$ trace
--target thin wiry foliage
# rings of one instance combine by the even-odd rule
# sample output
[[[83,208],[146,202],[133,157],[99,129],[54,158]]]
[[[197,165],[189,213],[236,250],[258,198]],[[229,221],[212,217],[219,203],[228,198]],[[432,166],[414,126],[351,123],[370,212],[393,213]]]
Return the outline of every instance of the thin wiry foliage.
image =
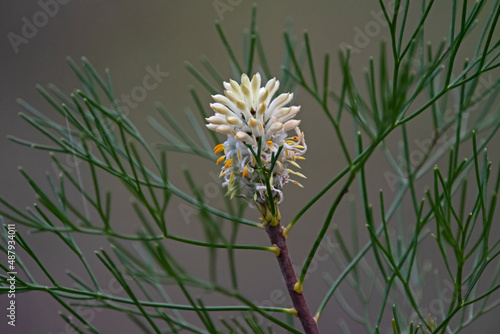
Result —
[[[287,31],[284,35],[285,45],[280,92],[303,90],[313,98],[330,123],[346,165],[317,195],[307,201],[285,228],[285,233],[293,233],[293,226],[327,194],[336,194],[312,245],[297,280],[302,285],[327,231],[333,231],[340,251],[329,254],[341,273],[328,283],[330,288],[319,305],[311,305],[321,330],[322,314],[334,301],[369,333],[457,333],[500,303],[495,293],[500,286],[500,239],[491,235],[500,183],[500,169],[489,161],[486,148],[500,127],[498,100],[500,78],[487,87],[480,87],[480,79],[499,68],[500,42],[496,34],[500,8],[500,1],[451,2],[448,38],[437,46],[426,43],[426,25],[435,1],[422,1],[419,11],[407,1],[397,1],[393,16],[380,1],[390,34],[390,42],[381,42],[379,55],[369,60],[363,82],[356,81],[356,69],[351,68],[351,50],[338,52],[342,78],[331,78],[331,56],[325,53],[323,63],[317,65],[307,32],[298,44]],[[260,222],[243,218],[247,204],[242,198],[225,199],[224,211],[210,205],[188,170],[184,174],[193,194],[185,193],[168,174],[167,163],[170,152],[178,152],[216,161],[212,148],[221,141],[217,134],[202,129],[210,95],[222,92],[222,74],[207,58],[202,58],[200,69],[187,62],[186,67],[207,93],[190,89],[197,115],[189,109],[185,115],[193,129],[183,129],[174,116],[158,103],[158,117],[149,120],[152,127],[165,141],[153,148],[116,104],[111,78],[107,69],[102,77],[85,58],[80,67],[70,59],[69,64],[82,84],[81,89],[67,97],[56,86],[38,90],[66,122],[59,124],[23,101],[19,102],[26,111],[20,115],[53,143],[45,146],[11,136],[14,142],[48,152],[60,172],[57,179],[49,177],[50,194],[22,168],[21,172],[37,195],[37,203],[24,212],[0,197],[2,223],[14,222],[36,232],[54,234],[78,259],[86,274],[81,277],[68,270],[73,286],[61,285],[62,279],[51,273],[19,232],[15,237],[18,248],[16,287],[18,292],[44,291],[64,307],[61,316],[76,332],[100,333],[82,314],[82,308],[103,308],[123,313],[145,333],[185,332],[202,333],[272,333],[284,329],[292,333],[300,333],[291,308],[258,306],[240,292],[234,252],[263,251],[274,257],[274,247],[236,244],[240,230],[263,227]],[[250,29],[245,32],[244,61],[238,59],[218,22],[215,27],[228,54],[232,78],[260,70],[265,81],[275,76],[266,60],[266,53],[256,26],[256,10],[254,6]],[[135,234],[125,234],[111,217],[112,194],[103,190],[100,181],[104,176],[120,180],[130,194],[138,228]],[[205,234],[205,240],[180,237],[170,232],[173,223],[165,219],[174,195],[199,209],[199,226]],[[123,290],[118,296],[105,290],[75,239],[78,234],[105,236],[109,246],[94,253]],[[193,277],[167,248],[164,240],[209,250],[209,280]],[[371,199],[365,168],[376,151],[382,153],[393,170],[389,173],[395,187],[395,195],[381,194]],[[346,191],[356,184],[362,197],[352,202],[352,240],[346,240],[338,228],[330,225],[340,204],[347,200]],[[413,142],[409,128],[416,118],[429,119],[433,136],[421,150],[419,163],[412,162]],[[436,248],[436,265],[445,269],[432,275],[437,289],[429,291],[429,269],[421,262],[422,244],[431,242]],[[91,176],[92,187],[84,187],[63,162],[67,155],[81,161]],[[232,299],[231,305],[212,306],[198,296],[200,290]],[[232,284],[223,287],[217,280],[216,262],[227,261]],[[423,294],[438,299],[441,314],[431,314],[420,306]],[[98,217],[91,218],[66,194],[76,190]],[[453,295],[444,303],[440,282],[451,281]],[[184,295],[186,303],[177,303],[168,296],[173,285]],[[471,54],[463,45],[473,33],[478,42]],[[360,246],[357,230],[367,228],[369,241]],[[0,274],[0,292],[9,291],[8,275]],[[1,252],[8,253],[8,234],[2,228]],[[360,303],[352,304],[342,296],[347,291],[356,293]],[[396,150],[387,138],[399,135],[402,143]],[[421,18],[415,27],[406,26],[409,15]],[[187,312],[197,314],[197,323],[184,319]],[[331,90],[333,80],[341,80],[340,91]],[[46,278],[36,278],[31,272],[41,269]],[[340,331],[350,333],[345,323],[339,320]],[[345,138],[356,134],[353,148]],[[402,207],[409,205],[411,214],[402,215]],[[346,122],[354,126],[350,130],[340,126]],[[0,267],[7,273],[9,268],[0,262]],[[264,317],[267,328],[258,323]],[[395,230],[403,237],[393,238]]]

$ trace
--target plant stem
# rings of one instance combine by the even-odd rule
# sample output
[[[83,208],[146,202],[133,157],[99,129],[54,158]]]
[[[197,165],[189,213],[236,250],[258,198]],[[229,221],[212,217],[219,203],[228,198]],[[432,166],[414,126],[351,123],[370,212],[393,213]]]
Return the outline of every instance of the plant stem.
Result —
[[[311,314],[303,294],[301,293],[297,293],[294,289],[295,284],[297,283],[297,279],[288,250],[285,235],[284,237],[282,227],[279,223],[273,227],[271,224],[266,225],[266,230],[272,244],[277,246],[280,250],[280,253],[277,257],[278,262],[290,296],[292,300],[294,307],[297,312],[297,316],[301,323],[306,334],[312,334],[319,333],[316,321]]]

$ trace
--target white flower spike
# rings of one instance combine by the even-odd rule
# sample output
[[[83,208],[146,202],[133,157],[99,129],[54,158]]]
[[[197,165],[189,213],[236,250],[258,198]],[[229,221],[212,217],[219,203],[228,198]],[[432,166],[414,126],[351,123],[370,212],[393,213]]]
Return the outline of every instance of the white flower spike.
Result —
[[[216,163],[222,163],[222,170],[219,176],[224,177],[223,185],[228,188],[228,194],[231,198],[238,194],[263,205],[269,201],[269,196],[266,181],[267,174],[272,201],[279,203],[283,200],[283,186],[289,182],[302,186],[299,182],[290,179],[290,174],[305,178],[303,174],[291,170],[288,165],[300,168],[296,160],[302,159],[307,149],[303,134],[298,127],[300,120],[293,119],[300,110],[300,106],[285,107],[293,99],[293,93],[284,93],[273,99],[274,95],[279,87],[279,81],[274,78],[270,80],[261,88],[261,75],[256,72],[251,81],[246,74],[242,75],[240,84],[233,80],[223,83],[225,88],[224,95],[217,94],[212,97],[217,102],[210,105],[216,115],[207,118],[207,127],[211,130],[227,135],[227,140],[213,149],[216,154],[223,153]],[[295,130],[295,136],[288,137],[287,132]]]

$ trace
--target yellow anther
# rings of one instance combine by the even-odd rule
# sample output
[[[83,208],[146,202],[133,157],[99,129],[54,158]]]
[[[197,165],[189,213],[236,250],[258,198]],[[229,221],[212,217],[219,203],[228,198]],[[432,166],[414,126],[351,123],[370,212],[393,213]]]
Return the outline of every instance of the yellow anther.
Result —
[[[244,178],[247,174],[248,172],[248,168],[246,165],[243,170],[242,175]]]
[[[216,146],[214,150],[214,153],[217,154],[223,151],[224,150],[224,146],[222,144],[219,144],[218,146]],[[223,146],[219,146],[219,145],[221,145]]]
[[[276,161],[279,166],[280,170],[280,172],[283,168],[283,166],[281,162],[280,161]]]
[[[274,149],[274,146],[272,140],[268,140],[270,141],[267,141],[267,145],[273,149]]]
[[[295,159],[301,160],[305,160],[307,158],[300,156],[296,156]]]
[[[225,165],[223,166],[227,168],[231,166],[233,159],[228,159],[225,164]]]
[[[219,158],[218,159],[216,163],[218,164],[224,160],[225,159],[225,155],[224,155]]]
[[[305,147],[301,145],[296,145],[295,147],[300,149],[304,149]]]

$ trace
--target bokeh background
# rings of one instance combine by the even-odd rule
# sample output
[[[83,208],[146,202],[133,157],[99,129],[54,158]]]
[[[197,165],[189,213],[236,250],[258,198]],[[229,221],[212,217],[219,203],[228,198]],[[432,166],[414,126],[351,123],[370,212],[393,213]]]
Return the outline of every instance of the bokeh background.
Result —
[[[250,1],[221,1],[230,7],[224,12],[216,10],[216,1],[170,1],[96,0],[78,1],[60,0],[56,13],[30,37],[15,48],[9,39],[9,33],[21,35],[25,20],[31,21],[44,8],[38,1],[2,1],[0,8],[1,61],[0,96],[0,195],[8,197],[18,208],[32,205],[35,200],[34,193],[17,170],[21,165],[32,177],[46,186],[46,174],[57,175],[48,154],[17,145],[5,139],[8,134],[43,143],[45,139],[17,115],[22,109],[15,101],[20,96],[43,113],[58,119],[56,113],[36,91],[35,85],[53,83],[67,94],[80,86],[64,57],[69,56],[78,62],[83,55],[100,71],[109,68],[114,80],[116,95],[128,94],[143,81],[149,66],[170,74],[129,112],[129,117],[152,143],[162,141],[147,124],[147,116],[155,115],[154,102],[161,101],[181,124],[186,124],[184,113],[186,107],[195,109],[187,88],[193,84],[207,107],[211,97],[184,67],[186,59],[199,67],[201,55],[206,55],[218,67],[225,78],[229,78],[231,72],[227,55],[214,27],[214,21],[219,20],[238,57],[242,58],[242,30],[249,27],[252,5]],[[380,11],[377,1],[356,0],[348,1],[258,1],[257,23],[272,71],[280,75],[285,52],[283,32],[287,26],[301,38],[304,28],[309,31],[315,60],[320,67],[325,51],[332,54],[332,89],[340,86],[340,74],[337,54],[340,46],[350,44],[358,47],[353,56],[353,70],[360,79],[370,56],[377,56],[381,39],[388,38],[388,30],[375,18]],[[298,209],[338,173],[346,164],[331,128],[317,104],[304,92],[298,89],[296,101],[303,106],[300,114],[309,149],[302,171],[310,177],[304,182],[305,190],[289,186],[282,210],[284,221],[293,217]],[[255,252],[237,252],[238,268],[242,290],[251,300],[261,304],[287,306],[279,291],[284,291],[278,268],[272,256]],[[65,333],[66,325],[56,312],[63,308],[45,293],[17,294],[18,315],[16,329],[8,327],[4,316],[7,298],[0,295],[0,333]],[[72,284],[65,274],[66,269],[82,272],[74,257],[59,240],[48,234],[24,235],[27,240],[62,284]],[[297,224],[289,238],[293,258],[300,266],[324,219],[335,193],[330,193],[317,203]],[[183,168],[191,169],[197,183],[217,192],[217,182],[210,175],[217,172],[217,167],[210,161],[174,153],[168,162],[172,178],[181,188],[187,189],[181,175]],[[305,285],[308,301],[314,311],[328,287],[327,283],[339,273],[330,259],[322,256],[316,263]],[[102,185],[115,190],[113,200],[115,226],[122,225],[123,231],[133,231],[139,223],[131,218],[128,197],[116,180],[103,178]],[[119,314],[105,311],[94,311],[91,322],[104,333],[139,333],[139,329]],[[187,221],[182,213],[181,201],[174,200],[169,211],[170,226],[175,233],[195,238],[202,237],[202,230],[194,214]],[[167,247],[182,259],[189,271],[207,278],[207,255],[203,250],[172,243]],[[372,201],[377,201],[378,188],[385,189],[388,200],[395,195],[383,174],[390,169],[378,153],[367,167]],[[323,314],[320,324],[323,333],[338,332],[338,324],[345,324],[353,334],[361,330],[341,309],[333,299]],[[436,42],[447,35],[450,3],[444,1],[437,3],[429,22],[427,38]],[[77,239],[106,286],[110,278],[93,254],[94,249],[107,248],[106,240],[81,236]],[[493,311],[464,331],[468,333],[498,333],[500,311]],[[347,237],[350,233],[348,199],[355,202],[357,189],[353,190],[333,219]],[[238,242],[267,245],[267,236],[261,232],[243,227]],[[413,123],[411,134],[422,139],[429,138],[428,119],[422,116]],[[352,150],[352,126],[348,122],[343,126],[349,146]],[[92,187],[84,165],[78,169],[84,185]],[[498,163],[498,139],[491,144],[490,157]],[[229,283],[227,268],[222,263],[219,274],[221,282]],[[367,240],[363,219],[359,219],[362,244]],[[344,291],[344,298],[359,307],[350,291]],[[172,290],[172,298],[182,303],[181,294]],[[42,283],[49,283],[41,273],[33,270]],[[370,24],[371,36],[359,37]],[[221,206],[220,200],[214,198],[210,205]],[[248,210],[247,217],[255,220],[256,214]],[[77,204],[79,199],[76,193],[69,193]],[[433,259],[432,251],[423,258]],[[336,247],[330,232],[331,246]],[[429,307],[424,300],[422,307]]]

